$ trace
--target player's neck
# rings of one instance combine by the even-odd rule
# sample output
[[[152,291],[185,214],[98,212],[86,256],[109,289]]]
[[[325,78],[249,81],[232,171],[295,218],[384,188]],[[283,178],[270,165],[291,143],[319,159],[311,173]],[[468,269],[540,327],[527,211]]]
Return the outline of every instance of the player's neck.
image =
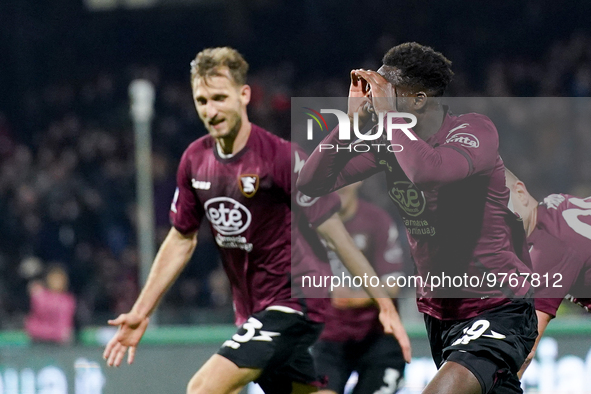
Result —
[[[349,203],[347,207],[345,207],[339,211],[339,216],[342,222],[346,222],[354,217],[357,211],[359,202],[358,203],[358,199],[355,199]]]
[[[240,128],[236,135],[232,136],[225,137],[219,138],[215,138],[220,151],[224,155],[234,155],[240,151],[245,147],[249,137],[251,130],[252,126],[250,122],[247,120],[242,123]]]
[[[426,140],[438,132],[442,124],[445,117],[445,111],[441,105],[437,105],[436,107],[431,110],[425,111],[419,118],[416,125],[413,130],[422,140]]]
[[[528,218],[526,225],[526,237],[529,237],[535,228],[537,224],[538,205],[535,205],[534,209],[531,212]]]

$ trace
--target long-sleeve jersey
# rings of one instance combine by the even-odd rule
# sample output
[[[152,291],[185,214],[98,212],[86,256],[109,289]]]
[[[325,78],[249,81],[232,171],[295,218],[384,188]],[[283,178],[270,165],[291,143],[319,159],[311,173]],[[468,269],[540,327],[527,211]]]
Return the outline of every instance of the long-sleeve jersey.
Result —
[[[531,264],[526,248],[523,227],[508,208],[509,192],[505,185],[504,165],[498,153],[498,133],[492,121],[485,116],[473,113],[455,116],[445,108],[445,115],[439,130],[426,140],[419,139],[412,129],[406,129],[418,139],[411,141],[402,129],[393,129],[391,141],[383,136],[376,142],[371,141],[369,152],[357,153],[356,144],[339,140],[337,127],[321,142],[302,169],[297,185],[300,190],[309,196],[319,196],[380,172],[385,172],[388,194],[397,207],[403,219],[417,272],[423,279],[448,276],[475,277],[469,286],[431,288],[427,282],[417,288],[418,310],[440,319],[464,319],[476,316],[486,310],[508,302],[510,298],[530,295],[530,285],[520,273],[531,273]],[[517,284],[506,281],[500,286],[500,275],[517,273]],[[493,286],[489,287],[491,275],[499,279]],[[320,149],[331,144],[335,149]]]

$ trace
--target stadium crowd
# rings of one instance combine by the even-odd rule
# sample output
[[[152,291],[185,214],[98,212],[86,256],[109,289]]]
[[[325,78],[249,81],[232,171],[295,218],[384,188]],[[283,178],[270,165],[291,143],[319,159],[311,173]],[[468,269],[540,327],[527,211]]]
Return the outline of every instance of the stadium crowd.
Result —
[[[8,116],[0,114],[0,292],[0,329],[23,328],[23,318],[29,309],[27,283],[42,276],[44,267],[57,262],[66,267],[70,278],[70,288],[77,300],[77,326],[103,324],[106,318],[129,310],[138,293],[138,259],[135,240],[135,174],[132,124],[129,118],[127,87],[132,78],[142,77],[153,81],[157,88],[156,115],[153,124],[154,153],[153,157],[155,206],[158,244],[169,229],[168,212],[175,186],[176,166],[187,144],[206,133],[195,112],[190,90],[187,61],[186,76],[164,74],[157,66],[132,66],[122,70],[106,70],[84,80],[71,79],[49,83],[27,93],[22,110],[25,122],[11,123]],[[502,159],[527,182],[534,195],[545,195],[562,190],[582,197],[591,195],[591,161],[591,111],[581,111],[579,118],[566,126],[559,121],[521,130],[523,120],[516,116],[499,125]],[[591,35],[575,34],[566,40],[558,40],[537,59],[510,57],[490,60],[481,89],[470,88],[474,70],[460,65],[448,92],[448,96],[525,97],[588,97],[591,93]],[[311,96],[342,97],[347,94],[347,63],[332,79],[318,73],[302,78],[294,63],[287,60],[252,70],[248,83],[252,86],[252,98],[249,108],[252,121],[288,139],[290,131],[290,98]],[[207,231],[201,231],[199,246],[193,259],[162,305],[170,322],[190,323],[209,318],[230,322],[232,315],[227,283],[219,267],[214,243]],[[380,53],[397,42],[385,34],[358,66],[374,70],[380,63]],[[196,307],[214,311],[209,315],[186,313]]]

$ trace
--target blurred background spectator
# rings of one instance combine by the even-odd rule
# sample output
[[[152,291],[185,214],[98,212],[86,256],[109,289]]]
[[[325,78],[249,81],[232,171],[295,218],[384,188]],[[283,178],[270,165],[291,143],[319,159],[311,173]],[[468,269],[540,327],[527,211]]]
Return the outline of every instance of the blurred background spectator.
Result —
[[[158,244],[169,229],[168,211],[174,191],[176,166],[187,144],[206,133],[196,115],[189,85],[189,61],[205,46],[232,45],[241,51],[251,65],[249,82],[252,87],[250,120],[288,139],[290,132],[290,98],[294,96],[347,96],[350,68],[378,68],[382,54],[393,45],[410,40],[433,46],[453,60],[455,75],[448,96],[534,96],[585,97],[591,94],[591,2],[543,3],[531,1],[472,3],[454,0],[426,5],[418,2],[356,1],[295,2],[260,0],[126,2],[97,0],[63,0],[41,3],[30,0],[6,0],[0,4],[0,200],[0,329],[21,328],[29,306],[26,286],[31,262],[62,261],[78,304],[76,319],[81,326],[104,324],[105,320],[129,309],[139,290],[135,229],[135,176],[133,134],[129,117],[127,87],[130,81],[139,77],[150,79],[157,87],[156,116],[153,122],[155,207]],[[566,124],[560,120],[525,128],[519,113],[498,122],[502,156],[514,172],[527,181],[533,195],[540,198],[552,192],[568,192],[581,196],[591,195],[591,113],[582,111]],[[162,323],[232,322],[231,300],[211,235],[205,225],[200,231],[198,248],[190,264],[164,300],[159,318]]]
[[[30,312],[25,321],[25,330],[33,342],[43,343],[68,344],[73,340],[74,318],[76,307],[76,303],[74,295],[68,291],[69,281],[67,273],[62,266],[55,264],[48,267],[43,281],[35,280],[29,283],[28,288],[30,299]]]

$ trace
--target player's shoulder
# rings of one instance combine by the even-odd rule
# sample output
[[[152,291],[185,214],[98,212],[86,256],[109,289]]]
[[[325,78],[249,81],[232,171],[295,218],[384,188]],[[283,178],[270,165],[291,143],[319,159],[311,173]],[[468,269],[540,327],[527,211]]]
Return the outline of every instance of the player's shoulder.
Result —
[[[567,194],[559,193],[554,193],[549,195],[544,198],[541,204],[545,205],[548,209],[549,208],[555,209],[559,207],[566,201],[573,196]]]
[[[249,147],[259,159],[262,162],[266,163],[267,168],[272,169],[278,173],[290,174],[292,163],[292,158],[294,150],[294,144],[266,130],[259,126],[252,124],[251,137],[249,141]],[[293,161],[296,162],[303,160],[305,161],[305,156],[302,151]]]
[[[197,158],[202,157],[204,152],[212,150],[215,146],[215,142],[213,138],[209,135],[205,135],[192,142],[185,150],[182,157],[181,161],[189,160],[192,161]]]
[[[591,203],[591,196],[585,199],[576,197],[568,194],[551,194],[544,198],[538,207],[537,216],[537,224],[536,228],[540,228],[547,232],[552,234],[561,239],[581,241],[582,237],[589,240],[589,228],[591,228],[591,217],[585,215],[581,215],[582,210],[587,210]]]
[[[472,132],[492,132],[497,133],[496,127],[492,121],[488,116],[478,113],[468,113],[456,115],[457,114],[448,113],[448,133],[450,134],[464,131],[468,129]]]
[[[591,206],[591,197],[583,198],[579,198],[569,194],[557,193],[555,194],[551,194],[544,198],[543,201],[539,203],[538,216],[538,222],[547,220],[546,218],[550,217],[552,221],[567,220],[570,216],[565,211],[572,212],[574,213],[573,218],[570,218],[579,220],[580,211],[589,209]],[[587,216],[583,215],[586,220]]]
[[[469,148],[479,148],[483,143],[488,146],[498,146],[498,132],[493,122],[485,115],[477,113],[469,113],[458,115],[448,113],[445,123],[445,127],[444,144],[456,143]]]
[[[484,114],[473,112],[461,114],[454,114],[450,112],[449,115],[452,121],[459,124],[462,123],[469,123],[478,125],[482,124],[491,125],[494,127],[494,124],[490,118]]]
[[[254,149],[260,150],[266,154],[273,153],[278,153],[289,152],[291,148],[291,143],[288,141],[253,123],[251,127],[251,132],[252,144],[251,144]]]
[[[546,215],[551,216],[560,216],[560,213],[564,210],[573,204],[569,201],[574,197],[567,194],[558,193],[547,195],[540,203],[539,206]]]

